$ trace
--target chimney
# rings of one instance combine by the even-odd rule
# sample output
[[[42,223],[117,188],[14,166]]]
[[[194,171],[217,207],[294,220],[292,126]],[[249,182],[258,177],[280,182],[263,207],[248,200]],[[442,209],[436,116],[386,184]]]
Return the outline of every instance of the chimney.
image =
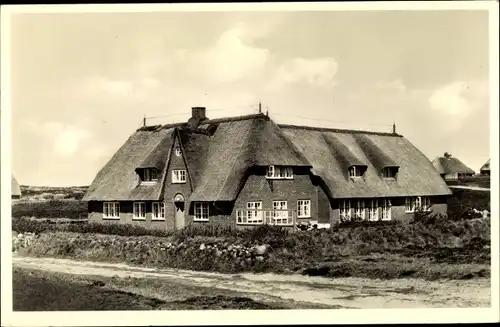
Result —
[[[195,129],[200,125],[200,123],[208,119],[206,116],[206,108],[204,107],[192,107],[192,114],[191,118],[188,119],[187,123],[190,128]]]
[[[204,107],[192,107],[192,118],[199,119],[200,121],[206,119],[206,108]]]

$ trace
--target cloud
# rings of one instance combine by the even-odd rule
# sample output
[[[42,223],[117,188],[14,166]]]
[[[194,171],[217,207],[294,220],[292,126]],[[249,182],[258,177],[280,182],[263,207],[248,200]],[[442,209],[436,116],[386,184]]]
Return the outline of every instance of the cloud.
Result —
[[[428,100],[430,108],[432,109],[433,113],[447,119],[449,127],[454,130],[459,129],[466,121],[469,116],[481,109],[488,107],[488,92],[487,83],[481,82],[474,82],[454,81],[454,82],[441,86],[434,91],[430,96]]]
[[[190,52],[186,50],[177,51],[176,56],[176,60],[185,65],[187,73],[193,77],[201,78],[212,83],[227,83],[254,76],[260,73],[265,67],[269,57],[269,50],[257,47],[251,44],[255,36],[245,27],[241,25],[229,29],[222,33],[214,45],[200,52]]]
[[[338,69],[338,63],[332,58],[326,57],[328,58],[313,58],[309,59],[299,58],[294,58],[287,60],[277,68],[271,81],[269,84],[269,88],[273,89],[296,83],[305,83],[312,86],[323,87],[332,87],[336,85],[336,81],[334,79]]]
[[[60,122],[47,122],[42,124],[40,129],[38,124],[29,121],[24,124],[37,134],[45,139],[45,141],[52,145],[53,150],[56,155],[63,157],[67,157],[75,154],[78,150],[82,141],[91,137],[91,133],[87,130],[73,125],[58,123]]]

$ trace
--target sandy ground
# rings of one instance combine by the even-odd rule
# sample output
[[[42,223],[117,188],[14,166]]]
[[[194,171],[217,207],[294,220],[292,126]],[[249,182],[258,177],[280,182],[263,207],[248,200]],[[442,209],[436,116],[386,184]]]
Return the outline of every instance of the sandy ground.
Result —
[[[112,264],[49,258],[13,257],[13,266],[15,267],[80,275],[127,278],[145,278],[164,279],[181,285],[222,289],[240,292],[256,300],[271,300],[277,298],[288,300],[348,308],[425,308],[490,307],[491,292],[489,279],[427,281],[416,279],[404,279],[382,280],[355,278],[330,278],[293,275],[258,274],[246,273],[237,275],[169,269],[155,269],[129,266],[124,264]]]

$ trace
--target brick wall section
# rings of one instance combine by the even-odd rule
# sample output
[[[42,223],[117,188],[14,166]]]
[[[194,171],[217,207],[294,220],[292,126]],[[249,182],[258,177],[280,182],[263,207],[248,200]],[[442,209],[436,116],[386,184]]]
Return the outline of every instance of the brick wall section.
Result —
[[[405,202],[407,197],[400,197],[396,198],[391,198],[391,220],[406,221],[411,221],[414,217],[413,213],[406,213]],[[436,196],[438,197],[431,197],[431,209],[434,214],[443,214],[447,213],[447,201],[446,197]],[[333,205],[330,209],[330,220],[331,224],[335,224],[340,222],[340,213],[339,204],[342,200],[333,200]],[[365,217],[368,217],[367,209],[365,212]],[[366,199],[365,203],[370,200]],[[357,199],[351,199],[352,201]]]
[[[287,210],[292,210],[297,211],[297,200],[311,200],[311,206],[310,210],[311,214],[311,218],[297,218],[298,222],[304,222],[312,220],[318,220],[320,210],[319,207],[318,195],[319,191],[324,192],[315,185],[312,182],[307,169],[295,169],[293,179],[278,179],[268,180],[265,175],[265,167],[250,175],[235,201],[232,219],[236,225],[236,210],[247,210],[247,202],[262,202],[262,210],[273,210],[273,201],[287,201]],[[324,202],[321,211],[325,211]]]
[[[101,223],[104,222],[112,224],[125,224],[140,225],[147,228],[164,229],[166,228],[165,221],[157,220],[152,220],[152,205],[153,201],[144,201],[146,206],[146,220],[137,220],[133,218],[133,201],[120,201],[120,219],[113,219],[103,218],[103,202],[92,201],[88,203],[89,221],[93,222],[97,222]]]
[[[187,171],[186,183],[180,184],[176,184],[172,183],[172,171],[179,169],[187,170],[183,156],[178,156],[175,154],[175,150],[179,145],[179,140],[175,138],[174,146],[172,152],[164,185],[164,190],[165,212],[167,229],[171,230],[175,228],[175,206],[173,201],[175,196],[181,193],[185,200],[185,212],[186,226],[188,221],[188,214],[190,206],[190,202],[188,200],[191,193],[191,183]]]

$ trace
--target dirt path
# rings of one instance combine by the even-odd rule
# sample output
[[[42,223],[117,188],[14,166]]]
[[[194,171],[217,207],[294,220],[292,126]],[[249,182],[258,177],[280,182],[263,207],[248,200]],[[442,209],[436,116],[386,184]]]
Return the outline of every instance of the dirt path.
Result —
[[[13,257],[13,263],[14,267],[24,268],[81,275],[93,275],[106,277],[135,278],[147,278],[164,279],[188,286],[207,287],[236,291],[244,293],[251,297],[265,298],[266,296],[290,300],[350,308],[420,308],[443,307],[490,307],[490,279],[477,279],[465,281],[429,281],[414,279],[379,280],[356,278],[339,278],[333,279],[295,275],[255,274],[248,273],[236,275],[168,269],[155,269],[116,264],[101,263],[63,259],[22,257]]]

